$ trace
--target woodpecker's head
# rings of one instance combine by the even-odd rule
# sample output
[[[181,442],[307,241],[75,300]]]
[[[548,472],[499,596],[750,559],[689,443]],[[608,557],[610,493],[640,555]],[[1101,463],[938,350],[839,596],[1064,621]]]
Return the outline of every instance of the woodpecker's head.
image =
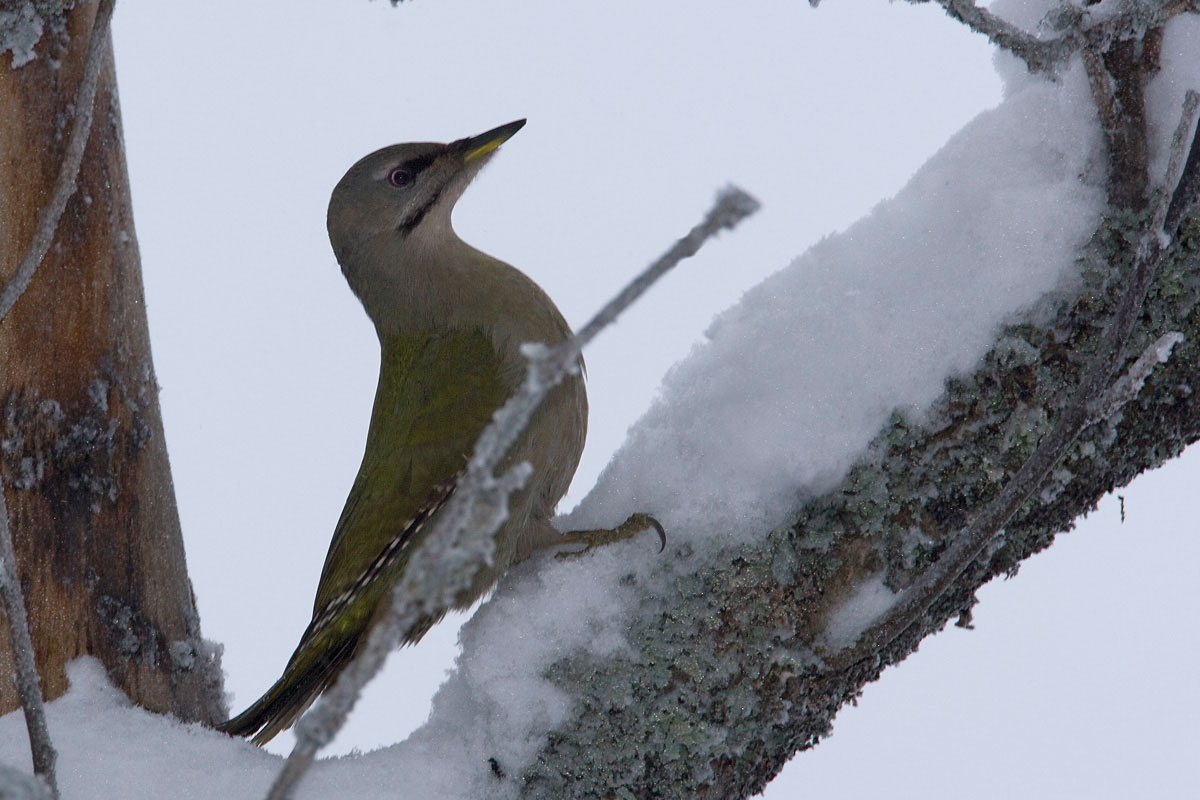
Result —
[[[389,146],[364,157],[350,168],[334,189],[328,208],[327,225],[332,245],[340,261],[362,243],[382,235],[407,239],[431,232],[436,236],[449,235],[450,216],[456,202],[469,183],[496,150],[525,124],[525,120],[518,120],[479,135],[449,143],[411,143]]]

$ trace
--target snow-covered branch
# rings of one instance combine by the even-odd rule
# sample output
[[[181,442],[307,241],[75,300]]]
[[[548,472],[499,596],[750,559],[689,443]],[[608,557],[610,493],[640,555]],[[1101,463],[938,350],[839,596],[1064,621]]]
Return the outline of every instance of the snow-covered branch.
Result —
[[[911,586],[907,587],[886,612],[852,644],[826,661],[834,669],[845,669],[853,663],[877,654],[927,611],[931,604],[944,593],[1043,483],[1085,427],[1095,421],[1098,408],[1104,419],[1140,390],[1154,363],[1165,362],[1173,346],[1184,338],[1178,331],[1165,334],[1151,347],[1153,357],[1141,356],[1128,374],[1109,387],[1110,377],[1122,362],[1127,341],[1141,310],[1147,291],[1163,259],[1170,237],[1162,228],[1168,204],[1176,192],[1181,159],[1172,154],[1156,211],[1136,248],[1135,261],[1124,292],[1090,362],[1056,424],[995,499],[982,510],[965,530],[955,534],[949,548]],[[1194,91],[1188,93],[1173,142],[1183,142],[1194,124],[1197,104]],[[1196,198],[1182,201],[1189,208]],[[1191,148],[1200,150],[1200,139]]]
[[[994,44],[1022,60],[1031,72],[1052,76],[1079,50],[1089,46],[1098,51],[1107,51],[1113,42],[1121,40],[1141,40],[1148,30],[1157,28],[1178,14],[1197,11],[1195,0],[1141,0],[1109,5],[1105,8],[1081,8],[1071,3],[1063,3],[1043,20],[1043,26],[1056,32],[1055,36],[1041,38],[1015,25],[972,0],[935,0],[949,16],[988,38]],[[930,0],[908,0],[914,3],[924,3]]]
[[[1193,397],[1200,301],[1200,221],[1188,216],[1196,202],[1186,165],[1175,186],[1196,108],[1189,96],[1172,145],[1153,139],[1146,118],[1168,132],[1179,107],[1155,109],[1139,95],[1147,113],[1127,126],[1153,165],[1171,158],[1160,192],[1143,192],[1143,208],[1130,208],[1116,191],[1087,213],[1093,233],[1057,254],[1033,244],[1066,222],[1048,207],[999,249],[1043,260],[1042,272],[1069,263],[1065,279],[996,328],[997,336],[971,370],[950,366],[941,399],[902,402],[903,392],[892,391],[898,409],[837,481],[797,480],[804,499],[787,524],[768,522],[753,533],[728,528],[737,520],[710,496],[684,532],[672,521],[673,541],[688,538],[672,566],[622,571],[631,615],[621,621],[626,648],[599,654],[581,647],[552,661],[545,674],[575,705],[519,780],[521,797],[550,798],[620,786],[633,797],[653,791],[664,797],[740,798],[757,792],[791,755],[826,736],[837,709],[949,620],[968,618],[976,590],[994,575],[1010,574],[1110,491],[1200,437],[1200,402]],[[867,294],[881,338],[839,347],[834,342],[854,333],[836,323],[809,329],[805,309],[792,313],[796,361],[806,336],[825,330],[824,347],[847,353],[842,371],[884,370],[897,358],[912,374],[927,369],[926,353],[950,345],[944,339],[892,352],[888,338],[907,334],[901,305],[927,302],[943,322],[964,307],[983,317],[983,296],[926,287],[931,298],[877,289],[902,268],[920,275],[920,261],[895,265],[898,244],[920,229],[927,260],[962,241],[962,260],[949,259],[936,281],[961,281],[975,259],[997,257],[990,238],[1001,227],[997,203],[1038,209],[1047,186],[1099,189],[1082,166],[1088,154],[1116,171],[1122,154],[1088,114],[1083,136],[1074,127],[1094,95],[1078,62],[1064,63],[1058,86],[1026,84],[992,116],[1011,120],[1003,134],[953,143],[909,187],[975,186],[970,158],[996,153],[1034,119],[1043,138],[1003,157],[1006,171],[1024,159],[1062,165],[1049,184],[1046,172],[1031,171],[1029,188],[1010,172],[1004,183],[947,203],[954,211],[906,215],[903,194],[846,234],[849,244],[825,243],[791,269],[823,277],[774,282],[715,325],[708,363],[729,369],[733,356],[752,363],[777,350],[741,339],[742,353],[721,343],[749,318],[788,318],[788,310],[766,301],[782,294],[804,308],[820,303],[849,306],[843,294]],[[619,455],[597,502],[642,507],[652,478],[666,483],[672,435],[688,459],[709,455],[690,435],[655,431],[669,412],[714,426],[712,408],[684,402],[681,388],[631,436],[630,451],[659,456],[643,480],[634,455]],[[791,413],[818,407],[847,435],[854,395],[865,391],[862,378],[838,393],[803,387]],[[1195,24],[1175,42],[1173,73],[1161,85],[1195,78]],[[888,264],[848,291],[836,278],[865,254],[887,254]],[[1114,91],[1143,91],[1158,63],[1148,57],[1134,74]],[[745,397],[739,418],[747,438],[765,424]],[[707,392],[698,370],[676,372],[675,386]],[[1122,65],[1089,39],[1108,77]],[[1096,20],[1088,31],[1115,31],[1130,20]],[[743,395],[787,382],[775,375],[744,388]],[[839,386],[839,372],[810,370],[811,378]],[[961,207],[981,210],[964,234]],[[766,456],[771,441],[756,436],[753,455]],[[959,331],[990,326],[983,318],[960,322]],[[1121,409],[1095,423],[1096,411],[1114,404]],[[1110,384],[1114,372],[1132,361],[1124,377]],[[1161,30],[1140,31],[1156,44]],[[719,514],[716,533],[705,520]]]
[[[1032,72],[1052,73],[1078,45],[1079,38],[1073,34],[1050,40],[1042,40],[995,15],[985,8],[981,8],[972,0],[936,0],[944,8],[948,15],[987,37],[991,42],[1021,59]]]
[[[596,527],[633,509],[652,509],[672,530],[670,552],[648,564],[603,551],[577,564],[540,564],[507,581],[464,629],[460,666],[443,689],[427,727],[386,755],[421,777],[414,796],[558,798],[572,796],[747,797],[760,789],[794,753],[827,736],[838,709],[950,620],[968,618],[979,586],[997,575],[1011,574],[1108,492],[1200,437],[1200,394],[1191,389],[1200,347],[1200,238],[1187,144],[1196,102],[1188,98],[1173,145],[1161,140],[1177,117],[1182,87],[1200,69],[1195,25],[1178,41],[1155,102],[1141,94],[1158,68],[1159,25],[1184,5],[1126,3],[1051,22],[1063,51],[1046,50],[1057,82],[1016,81],[1000,107],[976,120],[923,169],[908,188],[844,234],[830,237],[716,321],[703,345],[668,377],[659,404],[636,428],[570,524]],[[969,3],[946,3],[979,26],[1026,46],[1030,40]],[[1167,163],[1161,191],[1151,192],[1147,175]],[[1130,146],[1145,155],[1131,170],[1119,164]],[[1084,49],[1088,68],[1070,55]]]

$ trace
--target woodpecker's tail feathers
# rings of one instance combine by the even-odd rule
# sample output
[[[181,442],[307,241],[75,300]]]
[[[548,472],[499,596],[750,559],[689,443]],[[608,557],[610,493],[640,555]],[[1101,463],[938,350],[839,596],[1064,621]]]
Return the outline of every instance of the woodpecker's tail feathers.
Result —
[[[306,643],[301,644],[281,678],[259,699],[244,711],[217,726],[218,730],[234,736],[249,737],[256,744],[261,746],[292,725],[333,682],[351,659],[356,649],[359,636],[348,637],[340,646],[322,653],[315,659],[303,652]]]

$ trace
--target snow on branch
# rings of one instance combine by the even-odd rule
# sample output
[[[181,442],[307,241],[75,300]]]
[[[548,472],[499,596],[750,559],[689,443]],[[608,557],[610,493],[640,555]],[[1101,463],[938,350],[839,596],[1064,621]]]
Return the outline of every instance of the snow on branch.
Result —
[[[705,242],[724,229],[731,229],[759,209],[758,201],[737,187],[724,188],[703,220],[633,280],[574,336],[554,348],[531,342],[522,348],[529,360],[525,384],[494,415],[492,423],[482,432],[474,451],[429,534],[411,555],[409,564],[392,594],[392,605],[382,621],[372,629],[366,646],[313,708],[295,726],[297,742],[269,792],[268,800],[288,799],[321,748],[328,744],[340,729],[364,687],[382,667],[389,653],[401,643],[405,634],[423,618],[436,615],[453,604],[454,598],[467,588],[478,569],[492,559],[495,533],[508,515],[507,498],[523,486],[531,471],[529,463],[519,463],[497,478],[494,472],[548,392],[579,368],[581,349],[670,269],[697,252]]]
[[[1194,194],[1178,201],[1186,208],[1195,202],[1194,190],[1172,185],[1169,181],[1178,181],[1178,157],[1173,153],[1152,219],[1158,227],[1147,227],[1136,247],[1135,261],[1123,294],[1094,354],[1055,426],[992,502],[955,536],[947,549],[855,642],[826,661],[836,669],[844,669],[881,651],[918,619],[949,588],[1041,486],[1083,429],[1098,418],[1105,418],[1138,393],[1154,364],[1165,362],[1173,346],[1184,339],[1179,332],[1168,333],[1158,340],[1113,387],[1107,384],[1123,357],[1125,345],[1137,320],[1150,285],[1168,249],[1170,238],[1161,226],[1167,215],[1167,207],[1182,189]],[[1194,92],[1188,92],[1173,142],[1182,143],[1195,120],[1197,100]],[[1192,156],[1200,147],[1200,136],[1192,140]]]
[[[983,582],[1015,571],[1105,494],[1200,438],[1200,397],[1192,390],[1200,329],[1200,225],[1186,165],[1193,102],[1186,102],[1171,166],[1159,192],[1145,191],[1140,210],[1105,202],[1100,166],[1119,157],[1102,137],[1084,70],[1066,63],[1057,81],[1016,81],[1000,106],[977,119],[924,167],[905,190],[845,233],[830,237],[714,322],[703,345],[668,377],[657,405],[637,427],[571,523],[586,522],[610,508],[648,507],[662,514],[684,545],[653,566],[629,565],[608,553],[626,616],[588,615],[571,605],[571,626],[620,634],[622,647],[598,652],[586,642],[538,657],[536,673],[571,703],[541,741],[536,756],[491,743],[521,798],[555,798],[621,788],[630,796],[729,798],[755,795],[794,753],[827,737],[838,709],[956,616],[965,619]],[[1156,164],[1185,83],[1196,79],[1198,21],[1179,19],[1161,40],[1154,29],[1111,45],[1143,52],[1166,42],[1157,89],[1138,132]],[[504,633],[488,628],[464,639],[463,661],[470,666],[499,652]],[[1033,300],[1013,294],[1001,315],[990,316],[999,273],[1020,285],[1041,280]],[[1091,426],[1097,397],[1134,397],[1139,380],[1146,388],[1122,413]],[[1126,75],[1102,58],[1128,91],[1142,92],[1157,67],[1153,57]],[[931,358],[971,335],[982,341],[979,350],[934,363]],[[531,593],[524,591],[493,625],[510,631]],[[577,585],[566,578],[543,589],[564,606]],[[893,412],[876,418],[854,405],[866,397]],[[933,374],[937,386],[910,395],[915,376]],[[488,688],[468,675],[462,683],[479,694]],[[510,731],[510,718],[502,716],[489,730]],[[1111,384],[1114,374],[1133,361],[1124,379]]]
[[[949,16],[988,38],[994,44],[1022,60],[1031,72],[1052,75],[1076,52],[1088,45],[1104,52],[1116,40],[1141,38],[1148,29],[1159,26],[1177,14],[1197,10],[1196,0],[1138,0],[1112,5],[1106,10],[1083,8],[1064,3],[1044,20],[1048,27],[1062,31],[1057,37],[1042,39],[1016,26],[970,0],[935,0]],[[908,0],[915,4],[929,0]]]
[[[981,8],[972,0],[937,0],[948,15],[966,25],[976,32],[986,35],[989,41],[1023,60],[1032,72],[1051,73],[1078,46],[1077,37],[1070,35],[1052,40],[1041,40],[995,15],[985,8]]]

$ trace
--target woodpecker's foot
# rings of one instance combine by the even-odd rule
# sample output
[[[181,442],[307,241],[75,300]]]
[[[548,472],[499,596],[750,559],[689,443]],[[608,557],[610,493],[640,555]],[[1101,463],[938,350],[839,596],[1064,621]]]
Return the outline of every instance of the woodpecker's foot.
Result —
[[[576,558],[596,547],[600,547],[629,539],[648,529],[654,529],[660,540],[660,553],[665,550],[666,536],[663,526],[654,518],[648,514],[638,513],[632,515],[614,529],[603,529],[572,531],[562,535],[561,544],[581,544],[585,545],[581,550],[557,553],[555,558],[564,559]]]

